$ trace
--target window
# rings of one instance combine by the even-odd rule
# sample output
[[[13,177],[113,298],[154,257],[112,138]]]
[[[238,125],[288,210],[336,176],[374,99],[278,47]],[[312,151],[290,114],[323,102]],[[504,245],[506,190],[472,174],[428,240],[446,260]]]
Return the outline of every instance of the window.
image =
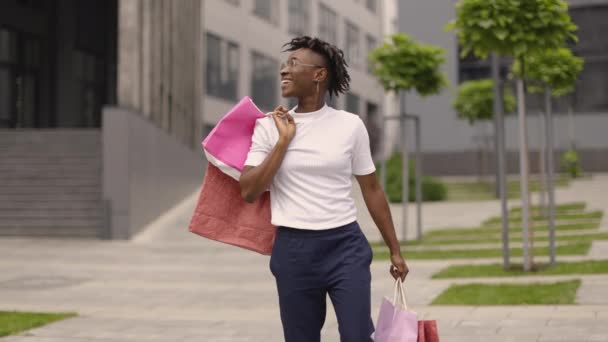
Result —
[[[214,124],[203,123],[202,126],[202,138],[205,139],[208,135],[212,131],[215,126]]]
[[[381,123],[379,122],[378,111],[378,105],[372,102],[366,101],[366,118],[365,122],[369,137],[370,141],[370,148],[373,155],[374,155],[378,152],[380,147],[381,131]]]
[[[8,30],[0,29],[0,127],[8,127],[12,126],[15,109],[16,100],[15,93],[15,65],[17,61],[17,50],[16,37],[14,33]]]
[[[359,30],[357,26],[353,24],[346,20],[346,31],[345,44],[346,48],[345,55],[347,63],[352,66],[358,66],[360,63],[360,57]]]
[[[578,27],[577,35],[579,39],[577,43],[572,46],[574,53],[579,56],[584,58],[585,64],[577,82],[576,89],[572,97],[574,107],[576,111],[583,112],[603,112],[608,111],[608,70],[608,41],[605,36],[608,36],[608,21],[605,20],[608,15],[608,6],[604,5],[598,5],[596,6],[590,6],[571,8],[570,13],[574,22]]]
[[[79,110],[82,116],[82,121],[80,124],[85,127],[98,127],[101,123],[100,115],[102,106],[103,84],[103,62],[101,58],[92,53],[80,50],[73,50],[73,58],[74,76],[78,86],[77,88],[79,104]]]
[[[377,41],[374,36],[368,34],[366,37],[367,51],[366,59],[367,65],[367,69],[369,73],[372,73],[373,67],[373,65],[369,57],[369,53],[375,48],[377,47]]]
[[[12,115],[14,111],[14,98],[13,77],[10,69],[0,67],[0,127],[6,127],[10,126]]]
[[[300,36],[304,35],[309,34],[310,29],[309,25],[310,21],[310,0],[289,0],[289,33],[295,36]]]
[[[17,49],[16,38],[15,33],[4,29],[0,29],[0,63],[3,62],[12,63],[16,62]]]
[[[336,13],[324,4],[320,4],[319,11],[319,38],[331,44],[337,44],[337,17]]]
[[[376,12],[377,8],[377,1],[375,0],[366,0],[366,5],[367,9],[374,13]]]
[[[278,76],[279,64],[277,60],[256,52],[252,52],[251,56],[252,60],[251,89],[252,99],[261,109],[268,110],[272,110],[278,103],[277,97],[278,91],[277,85],[278,81]]]
[[[492,77],[491,72],[491,62],[490,58],[483,59],[483,60],[476,57],[470,52],[468,55],[459,59],[459,83],[462,83],[466,81],[483,79]],[[503,80],[506,79],[510,71],[511,60],[507,59],[500,59],[500,74]],[[460,46],[458,53],[460,57]]]
[[[358,115],[360,114],[359,100],[359,96],[354,93],[350,92],[349,91],[346,95],[345,111]]]
[[[41,53],[41,46],[40,41],[31,35],[7,29],[0,28],[0,127],[37,127],[37,111],[39,107],[39,80]]]
[[[257,16],[273,24],[278,24],[278,3],[274,0],[254,0],[254,4],[253,13]]]
[[[238,96],[239,56],[239,49],[238,45],[232,42],[226,41],[211,33],[207,33],[207,44],[206,48],[207,52],[206,73],[206,90],[207,94],[220,98],[228,100],[236,100]]]
[[[328,92],[325,99],[326,104],[330,107],[337,109],[339,109],[337,106],[337,100],[336,96],[330,96]]]
[[[290,110],[297,106],[298,102],[297,98],[293,97],[289,97],[291,98],[288,98],[288,103],[287,105],[289,110]]]

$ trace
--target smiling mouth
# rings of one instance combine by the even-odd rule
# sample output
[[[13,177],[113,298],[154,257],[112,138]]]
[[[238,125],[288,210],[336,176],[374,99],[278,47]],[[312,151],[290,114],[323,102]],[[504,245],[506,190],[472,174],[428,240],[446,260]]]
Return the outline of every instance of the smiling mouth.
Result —
[[[292,82],[290,81],[292,80],[282,80],[281,83],[281,85],[286,85]]]

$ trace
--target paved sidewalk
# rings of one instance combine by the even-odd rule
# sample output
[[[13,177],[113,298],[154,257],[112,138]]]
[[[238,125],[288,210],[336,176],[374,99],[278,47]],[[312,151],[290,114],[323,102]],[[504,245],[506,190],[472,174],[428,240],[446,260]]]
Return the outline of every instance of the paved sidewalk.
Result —
[[[37,342],[210,341],[214,342],[251,341],[277,342],[282,340],[274,281],[268,269],[268,257],[205,240],[186,231],[194,203],[193,198],[169,213],[132,241],[113,241],[7,238],[0,238],[0,310],[75,311],[80,316],[32,330],[19,336],[0,338],[1,342]],[[409,261],[412,271],[407,283],[409,304],[421,317],[438,320],[442,341],[573,341],[608,341],[608,305],[600,303],[599,298],[607,297],[605,276],[583,277],[583,287],[589,285],[589,290],[583,291],[592,305],[585,304],[573,306],[437,307],[427,305],[452,282],[428,279],[434,273],[454,261]],[[444,227],[454,223],[450,216],[458,214],[458,223],[467,227],[474,216],[476,223],[496,213],[491,202],[480,207],[476,204],[438,205],[426,207],[425,214],[433,216],[427,222],[432,227]],[[373,277],[372,301],[374,321],[382,297],[391,294],[393,284],[387,273],[388,262],[375,262],[372,267]],[[334,312],[329,307],[323,342],[339,342]],[[361,223],[369,237],[373,239],[374,225]],[[607,255],[603,245],[594,246],[592,251],[599,256]],[[587,193],[576,196],[588,196],[600,182],[596,180]],[[459,262],[488,262],[488,260],[460,260]],[[577,200],[565,198],[565,193],[557,196],[565,201]]]

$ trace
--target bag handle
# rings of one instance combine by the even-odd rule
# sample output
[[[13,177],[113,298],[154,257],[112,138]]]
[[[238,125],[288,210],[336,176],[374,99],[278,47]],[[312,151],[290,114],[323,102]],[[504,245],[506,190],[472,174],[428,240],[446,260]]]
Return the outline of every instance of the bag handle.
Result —
[[[394,290],[393,303],[396,306],[400,306],[405,310],[407,310],[407,303],[402,279],[399,276],[395,282]]]

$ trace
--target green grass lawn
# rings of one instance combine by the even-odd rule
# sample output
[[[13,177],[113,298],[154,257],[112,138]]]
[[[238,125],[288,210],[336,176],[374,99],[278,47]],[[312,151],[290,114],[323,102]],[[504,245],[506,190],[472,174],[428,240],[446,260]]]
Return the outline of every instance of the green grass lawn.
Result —
[[[484,181],[458,181],[460,182],[445,181],[444,183],[447,188],[447,201],[464,201],[487,200],[496,199],[494,182]],[[518,198],[520,195],[520,184],[519,180],[512,180],[507,182],[507,190],[508,198]],[[554,183],[555,187],[564,187],[570,184],[571,178],[562,174],[561,176],[557,177]],[[530,180],[530,191],[535,192],[539,190],[539,180]]]
[[[448,239],[444,240],[438,239],[425,239],[418,241],[409,241],[405,244],[402,244],[402,248],[406,251],[408,246],[430,246],[447,245],[470,244],[479,244],[494,243],[498,244],[502,243],[502,238],[485,238],[483,237],[479,239]],[[590,233],[592,234],[580,235],[570,235],[556,234],[556,242],[584,242],[598,240],[608,240],[608,233]],[[540,242],[549,241],[549,237],[543,232],[542,237],[537,231],[534,238],[534,242]],[[381,241],[370,242],[373,248],[386,247],[385,243]],[[522,242],[522,238],[510,236],[509,240],[511,243],[518,242]]]
[[[15,334],[25,330],[41,326],[52,322],[76,316],[76,313],[40,313],[26,312],[4,311],[0,311],[0,337]]]
[[[503,254],[500,249],[502,228],[498,227],[481,227],[473,228],[464,228],[432,230],[424,235],[421,241],[409,241],[403,244],[403,250],[409,258],[418,259],[482,258],[499,257]],[[559,253],[566,255],[586,255],[591,242],[595,240],[608,240],[608,233],[599,233],[594,231],[599,228],[602,213],[598,211],[586,213],[577,212],[585,209],[585,203],[571,203],[558,206],[561,217],[574,218],[583,218],[590,221],[579,223],[556,223],[556,241],[569,244],[556,247]],[[467,250],[458,249],[448,250],[433,249],[433,246],[447,246],[461,244],[481,244],[484,243],[494,244],[498,246],[491,248],[474,248]],[[533,225],[534,241],[540,241],[545,242],[549,240],[547,224],[537,224]],[[390,256],[383,241],[371,242],[377,260],[384,260]],[[522,242],[522,237],[521,227],[510,223],[509,242]],[[535,247],[534,255],[547,255],[548,247]],[[430,250],[408,250],[407,246],[427,246]],[[520,247],[511,249],[514,256],[521,256],[523,251]],[[518,215],[518,208],[512,208],[511,215]],[[585,229],[584,235],[571,233]]]
[[[575,304],[576,293],[581,283],[580,280],[574,280],[565,282],[547,283],[515,284],[476,284],[452,285],[434,300],[430,305],[554,305]]]
[[[523,276],[552,275],[594,274],[608,274],[608,260],[589,260],[591,261],[569,262],[560,262],[554,266],[544,265],[537,265],[535,270],[531,272],[524,272],[521,265],[512,265],[511,269],[507,270],[503,269],[502,264],[474,265],[453,265],[443,269],[432,276],[436,279],[441,278],[463,278],[486,277],[500,277]]]
[[[585,210],[586,208],[586,203],[582,202],[573,202],[575,203],[570,203],[558,205],[556,207],[556,213],[557,213],[565,211],[577,211],[581,212]],[[510,209],[510,213],[518,214],[521,213],[521,207],[515,207]],[[530,209],[532,212],[536,212],[536,213],[540,212],[540,206],[531,206]]]
[[[569,212],[563,213],[557,212],[555,216],[555,220],[582,220],[601,219],[603,216],[603,212],[599,211],[593,211],[591,212],[583,212],[577,213]],[[501,224],[503,219],[500,217],[493,217],[486,220],[482,223],[482,226]],[[521,216],[518,214],[509,214],[509,223],[521,223]],[[546,218],[540,215],[535,215],[531,218],[536,222],[547,222],[548,218]]]
[[[410,251],[404,248],[403,254],[406,259],[446,259],[479,258],[494,258],[502,256],[502,250],[498,248],[486,249],[450,250],[426,250],[420,251],[416,250]],[[580,242],[556,247],[556,255],[586,255],[590,248],[591,242]],[[390,252],[385,248],[374,248],[374,260],[390,260]],[[533,247],[533,256],[545,256],[549,255],[549,249],[546,247]],[[523,255],[523,248],[511,248],[511,257],[519,257]]]
[[[462,237],[472,237],[481,239],[488,238],[488,235],[493,236],[502,232],[502,228],[498,227],[493,227],[491,228],[486,227],[482,228],[471,228],[443,229],[430,231],[423,236],[424,239],[438,239],[451,237],[455,238]],[[571,231],[578,230],[597,229],[601,221],[597,220],[596,222],[590,223],[568,224],[556,225],[556,231]],[[541,232],[548,231],[548,226],[544,225],[542,226],[533,226],[533,232]],[[510,231],[514,233],[521,232],[521,227],[518,227],[510,225]]]

